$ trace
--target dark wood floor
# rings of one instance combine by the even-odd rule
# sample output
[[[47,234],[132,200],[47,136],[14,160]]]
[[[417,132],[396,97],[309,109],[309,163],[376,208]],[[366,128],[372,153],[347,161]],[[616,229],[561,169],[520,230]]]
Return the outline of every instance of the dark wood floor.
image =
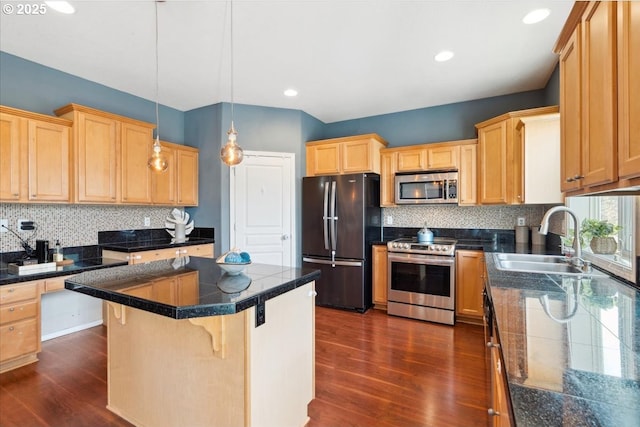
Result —
[[[453,327],[388,316],[376,309],[360,314],[318,307],[316,319],[316,398],[309,406],[310,421],[308,427],[372,426],[380,427],[455,426],[487,426],[487,389],[486,385],[483,332],[481,327],[462,324]],[[0,375],[0,427],[67,427],[132,426],[105,408],[107,397],[106,374],[106,330],[100,326],[45,342],[38,363]]]

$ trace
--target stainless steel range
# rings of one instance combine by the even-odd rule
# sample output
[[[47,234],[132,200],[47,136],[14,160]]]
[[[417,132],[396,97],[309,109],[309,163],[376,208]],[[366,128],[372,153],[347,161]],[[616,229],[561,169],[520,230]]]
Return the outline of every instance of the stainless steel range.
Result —
[[[433,243],[418,243],[416,239],[404,238],[391,241],[387,243],[388,255],[388,303],[387,310],[388,314],[453,325],[455,321],[455,240],[444,238],[435,238]]]

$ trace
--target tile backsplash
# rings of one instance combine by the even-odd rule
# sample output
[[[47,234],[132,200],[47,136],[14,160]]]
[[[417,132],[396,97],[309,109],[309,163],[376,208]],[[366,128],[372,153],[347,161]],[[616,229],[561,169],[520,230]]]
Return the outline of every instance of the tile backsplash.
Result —
[[[73,246],[98,245],[98,231],[151,228],[165,228],[165,219],[170,213],[173,207],[123,206],[56,205],[14,204],[1,203],[0,208],[0,218],[8,220],[9,228],[17,233],[34,248],[36,239],[49,240],[53,245],[58,238],[63,247]],[[18,238],[9,232],[0,233],[0,252],[22,251],[22,247]],[[18,222],[21,218],[34,221],[37,227],[35,231],[18,231]],[[148,227],[144,226],[144,220],[147,216],[151,220]]]
[[[525,217],[525,225],[532,226],[538,226],[544,214],[552,205],[489,206],[426,205],[418,206],[402,206],[383,209],[384,222],[385,226],[400,227],[421,227],[426,223],[428,227],[439,228],[458,228],[473,229],[477,228],[498,229],[513,229],[517,224],[517,218]],[[560,233],[561,224],[552,217],[550,231]],[[392,224],[388,222],[388,217],[392,217]]]

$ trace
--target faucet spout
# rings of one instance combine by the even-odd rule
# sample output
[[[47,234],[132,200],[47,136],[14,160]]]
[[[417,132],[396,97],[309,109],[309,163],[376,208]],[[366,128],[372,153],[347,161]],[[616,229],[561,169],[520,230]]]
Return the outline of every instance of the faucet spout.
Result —
[[[565,206],[556,206],[549,209],[544,215],[542,219],[540,228],[539,233],[546,235],[548,232],[549,224],[549,220],[552,215],[557,212],[565,212],[572,216],[574,223],[574,238],[573,243],[574,255],[574,259],[580,260],[582,255],[581,252],[581,248],[579,240],[579,221],[577,216],[575,212]]]

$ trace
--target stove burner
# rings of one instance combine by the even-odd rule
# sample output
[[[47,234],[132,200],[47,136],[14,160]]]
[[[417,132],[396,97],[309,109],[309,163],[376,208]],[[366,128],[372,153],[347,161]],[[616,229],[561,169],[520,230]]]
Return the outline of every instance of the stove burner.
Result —
[[[418,243],[415,238],[402,238],[391,241],[387,243],[388,252],[398,252],[445,256],[454,256],[456,240],[453,239],[436,237],[432,243]]]

